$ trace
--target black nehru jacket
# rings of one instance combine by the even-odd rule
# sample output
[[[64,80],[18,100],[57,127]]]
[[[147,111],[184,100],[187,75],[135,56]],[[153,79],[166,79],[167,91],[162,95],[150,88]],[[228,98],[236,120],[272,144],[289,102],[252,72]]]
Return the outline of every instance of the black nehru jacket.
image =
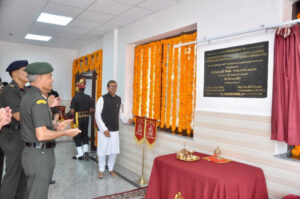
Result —
[[[108,93],[102,96],[103,98],[104,103],[102,112],[101,116],[104,123],[110,132],[111,131],[118,131],[119,129],[119,114],[121,102],[121,98],[119,96],[115,95],[114,97]]]

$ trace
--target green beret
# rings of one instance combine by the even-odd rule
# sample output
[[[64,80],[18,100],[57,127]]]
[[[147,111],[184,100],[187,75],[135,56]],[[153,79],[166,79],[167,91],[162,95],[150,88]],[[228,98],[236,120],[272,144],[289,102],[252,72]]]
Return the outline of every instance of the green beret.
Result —
[[[52,66],[47,62],[36,62],[29,64],[25,69],[25,71],[29,74],[46,74],[50,73],[54,70]]]

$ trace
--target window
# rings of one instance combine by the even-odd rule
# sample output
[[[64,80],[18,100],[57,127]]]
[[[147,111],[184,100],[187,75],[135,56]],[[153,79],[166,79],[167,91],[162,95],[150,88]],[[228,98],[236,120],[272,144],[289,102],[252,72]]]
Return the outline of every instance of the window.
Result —
[[[149,44],[139,45],[135,47],[134,78],[133,107],[133,114],[137,116],[145,117],[159,120],[159,126],[162,130],[173,133],[186,136],[193,137],[193,125],[195,101],[196,73],[196,48],[195,44],[174,48],[174,45],[188,42],[195,41],[197,33],[196,32],[189,34],[184,34],[176,37],[148,43]]]

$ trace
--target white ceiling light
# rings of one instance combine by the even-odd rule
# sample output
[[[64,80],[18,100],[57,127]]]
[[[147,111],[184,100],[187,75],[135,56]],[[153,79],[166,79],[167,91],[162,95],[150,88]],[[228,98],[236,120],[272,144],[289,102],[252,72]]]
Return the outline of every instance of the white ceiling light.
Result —
[[[62,16],[56,15],[45,13],[42,12],[38,18],[37,21],[40,22],[53,24],[60,25],[64,25],[64,26],[68,24],[73,18],[71,17]]]
[[[53,37],[49,36],[38,35],[32,34],[27,34],[25,37],[25,39],[35,40],[44,41],[48,41]]]

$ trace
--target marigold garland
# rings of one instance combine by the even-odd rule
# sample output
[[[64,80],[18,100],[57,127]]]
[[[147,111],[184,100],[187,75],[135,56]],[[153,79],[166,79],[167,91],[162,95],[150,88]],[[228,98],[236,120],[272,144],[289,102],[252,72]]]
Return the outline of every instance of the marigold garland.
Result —
[[[173,70],[174,66],[173,65],[173,58],[174,60],[173,53],[174,49],[173,40],[171,40],[171,44],[169,46],[169,53],[166,55],[163,56],[168,56],[167,75],[167,90],[166,97],[167,95],[166,114],[166,125],[165,123],[166,128],[170,128],[171,122],[172,108],[171,110],[172,105],[173,97],[172,99],[172,94]]]
[[[148,52],[149,52],[148,45],[147,46],[147,47],[143,49],[142,57],[143,55],[142,64],[142,91],[141,96],[142,94],[141,103],[141,116],[143,117],[147,117],[148,109],[147,111],[147,107],[148,99],[147,101],[148,87],[148,57],[149,59]]]
[[[185,110],[186,106],[184,103],[185,95],[185,84],[184,76],[186,72],[185,70],[186,66],[185,59],[184,60],[184,55],[183,51],[185,50],[185,46],[183,46],[182,48],[181,46],[180,61],[180,75],[181,77],[179,81],[180,81],[179,88],[179,111],[178,116],[179,114],[178,131],[181,132],[182,132],[184,125]]]
[[[139,94],[138,96],[139,89],[137,88],[141,87],[139,85],[139,74],[140,68],[138,64],[140,59],[139,48],[140,47],[136,47],[135,50],[134,68],[134,80],[133,85],[133,105],[134,103],[133,110],[133,115],[139,115],[138,111],[139,109],[137,108],[141,105],[138,104]],[[135,116],[134,119],[135,121]]]
[[[176,131],[181,132],[186,131],[188,135],[191,133],[193,125],[195,101],[196,67],[196,50],[195,45],[184,46],[179,49],[178,48],[174,49],[174,44],[189,42],[196,40],[197,33],[187,34],[173,38],[150,43],[148,44],[136,46],[135,50],[134,73],[134,85],[133,108],[133,115],[150,117],[160,121],[160,128],[171,128],[172,132]]]
[[[165,125],[166,117],[165,115],[166,111],[166,96],[167,80],[167,66],[166,68],[167,62],[167,56],[164,56],[167,54],[168,50],[168,46],[167,42],[164,41],[163,44],[163,54],[162,71],[162,89],[161,94],[162,92],[161,101],[161,111],[160,126],[162,129]]]
[[[178,48],[175,48],[174,51],[174,70],[173,87],[173,99],[172,115],[172,119],[171,128],[173,132],[176,130],[177,124],[177,101],[178,83]],[[174,43],[177,44],[177,41]]]
[[[156,65],[155,70],[154,74],[155,73],[154,77],[155,77],[154,81],[155,83],[155,87],[154,94],[155,92],[154,99],[154,119],[159,120],[160,120],[161,98],[161,70],[162,64],[161,66],[162,52],[162,46],[161,42],[156,42],[156,53],[155,57],[156,59],[155,61]],[[156,124],[159,125],[159,122]]]
[[[99,50],[97,51],[82,57],[78,58],[73,61],[72,78],[72,98],[75,94],[75,79],[77,74],[81,74],[84,70],[84,72],[92,71],[96,70],[97,76],[96,96],[97,100],[101,95],[102,91],[102,54],[103,50]]]
[[[148,117],[153,119],[154,111],[153,112],[154,95],[154,78],[155,72],[154,74],[155,68],[155,63],[154,59],[155,55],[155,50],[154,43],[153,43],[151,44],[150,45],[150,57],[149,76],[149,81],[148,81],[150,85],[149,90],[149,110]]]
[[[187,117],[186,127],[188,136],[191,132],[192,128],[192,124],[194,113],[194,98],[195,84],[195,80],[194,82],[195,77],[194,73],[195,73],[194,54],[194,46],[193,44],[190,48],[189,61],[189,66],[188,71],[189,69],[188,76],[188,93],[187,97],[188,103],[187,114],[188,116],[191,115],[192,117]]]
[[[138,70],[137,77],[137,81],[135,87],[136,85],[137,95],[137,104],[136,102],[137,107],[141,107],[142,97],[142,89],[137,89],[142,87],[142,59],[143,61],[142,53],[142,49],[140,48],[138,48],[138,54],[137,67],[138,65],[137,72]],[[133,115],[141,116],[141,109],[139,108],[137,108],[136,114]]]

